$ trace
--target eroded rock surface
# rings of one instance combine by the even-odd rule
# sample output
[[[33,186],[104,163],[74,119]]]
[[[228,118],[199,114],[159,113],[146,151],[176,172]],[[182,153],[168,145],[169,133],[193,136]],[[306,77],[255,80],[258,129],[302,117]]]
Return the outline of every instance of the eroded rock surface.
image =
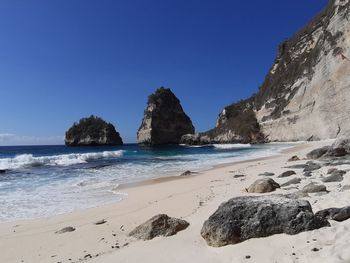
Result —
[[[184,220],[171,217],[165,214],[159,214],[146,221],[146,222],[137,227],[129,233],[129,235],[139,239],[148,240],[152,239],[158,236],[169,236],[174,235],[178,232],[185,229],[189,226],[188,222]]]
[[[149,96],[147,105],[141,125],[137,133],[138,143],[151,146],[157,145],[172,144],[179,144],[183,135],[188,134],[193,134],[195,131],[190,118],[187,116],[182,107],[179,100],[170,89],[162,87]]]
[[[279,195],[270,195],[266,196],[255,196],[239,197],[233,198],[226,202],[221,204],[214,214],[209,217],[205,222],[201,231],[202,236],[210,246],[218,247],[241,242],[251,238],[259,238],[281,233],[285,233],[291,235],[297,234],[301,232],[317,229],[322,227],[329,226],[328,221],[314,215],[310,204],[307,200],[292,199]]]

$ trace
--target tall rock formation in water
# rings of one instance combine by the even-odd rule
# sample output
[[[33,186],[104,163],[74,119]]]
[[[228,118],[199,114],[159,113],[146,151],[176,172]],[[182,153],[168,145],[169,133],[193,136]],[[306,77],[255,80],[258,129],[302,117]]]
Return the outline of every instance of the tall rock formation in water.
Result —
[[[312,140],[328,139],[350,134],[350,0],[331,0],[326,8],[309,22],[305,27],[279,46],[276,59],[257,94],[246,100],[227,106],[218,117],[217,124],[215,128],[207,132],[194,136],[184,137],[184,142],[220,142],[225,143],[241,141],[243,142]],[[242,131],[242,126],[247,127]]]
[[[144,112],[144,116],[140,127],[137,133],[138,142],[141,144],[153,146],[153,145],[178,144],[181,138],[184,134],[190,134],[194,133],[194,128],[190,119],[184,112],[179,100],[170,89],[162,87],[154,91],[156,92],[149,96],[147,106]]]
[[[122,145],[123,142],[119,134],[111,123],[108,123],[102,119],[93,115],[87,118],[82,118],[78,123],[74,123],[72,127],[66,132],[65,141],[66,146],[109,146]]]

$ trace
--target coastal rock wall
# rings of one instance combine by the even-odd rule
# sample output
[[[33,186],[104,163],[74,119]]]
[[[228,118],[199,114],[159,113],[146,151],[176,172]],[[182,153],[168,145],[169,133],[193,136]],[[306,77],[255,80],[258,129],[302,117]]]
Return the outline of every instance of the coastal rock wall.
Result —
[[[350,59],[350,7],[349,1],[338,1],[331,1],[325,10],[311,21],[308,25],[289,40],[280,45],[277,58],[255,99],[256,115],[262,131],[270,141],[318,140],[322,139],[335,138],[339,135],[350,133]]]
[[[201,143],[214,143],[280,141],[316,140],[333,138],[350,133],[350,0],[331,0],[326,8],[291,38],[280,45],[276,59],[257,94],[246,100],[227,106],[219,115],[215,129],[192,137],[192,145],[194,140]],[[188,137],[184,141],[191,142]],[[242,125],[246,129],[241,129]]]

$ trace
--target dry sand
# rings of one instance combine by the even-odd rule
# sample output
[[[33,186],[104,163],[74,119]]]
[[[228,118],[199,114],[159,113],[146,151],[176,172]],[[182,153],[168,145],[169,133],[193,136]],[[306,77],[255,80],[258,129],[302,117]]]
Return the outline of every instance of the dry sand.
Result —
[[[242,243],[218,248],[209,247],[200,235],[202,224],[217,208],[219,204],[235,196],[248,195],[244,190],[264,172],[272,172],[276,174],[272,178],[279,183],[287,182],[291,177],[277,178],[278,174],[286,170],[285,166],[302,163],[307,161],[286,162],[294,154],[302,158],[313,148],[331,144],[330,141],[302,143],[276,156],[222,166],[193,176],[158,180],[136,185],[122,187],[120,191],[128,194],[126,200],[113,204],[43,219],[29,220],[0,224],[0,263],[24,262],[28,263],[73,262],[83,261],[100,263],[125,262],[129,263],[166,262],[198,262],[202,263],[231,262],[328,262],[350,262],[350,219],[343,222],[330,221],[331,227],[303,233],[293,236],[281,234],[265,238],[251,239]],[[128,237],[127,233],[142,222],[159,213],[163,213],[186,220],[191,224],[188,228],[171,237],[159,237],[149,241],[139,241]],[[350,204],[350,190],[342,191],[341,186],[350,184],[350,172],[348,172],[341,183],[326,183],[329,193],[322,195],[313,194],[308,198],[315,212],[324,208],[345,206]],[[302,180],[296,187],[300,188],[311,181],[319,182],[321,177],[331,166],[322,168],[309,178],[303,177],[301,169],[294,169]],[[66,226],[75,227],[76,231],[60,234],[54,233]],[[278,189],[275,194],[291,193],[297,191],[294,187],[286,189]],[[245,174],[245,178],[233,178],[234,174]],[[95,225],[94,223],[103,219],[107,220],[105,224]],[[350,169],[350,165],[342,165],[341,169]],[[320,251],[312,251],[313,247]]]

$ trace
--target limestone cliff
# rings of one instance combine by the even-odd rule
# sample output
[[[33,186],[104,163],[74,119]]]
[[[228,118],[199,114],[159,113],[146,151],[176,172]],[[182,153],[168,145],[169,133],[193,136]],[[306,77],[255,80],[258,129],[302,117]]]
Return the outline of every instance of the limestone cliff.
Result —
[[[121,138],[119,134],[111,123],[107,123],[102,119],[93,115],[87,118],[82,118],[78,123],[74,123],[72,127],[66,132],[65,141],[66,146],[107,146],[122,145],[123,143]]]
[[[241,138],[242,142],[251,141],[258,141],[262,138],[271,141],[317,140],[332,138],[350,133],[350,0],[331,0],[326,8],[291,38],[279,45],[277,57],[257,94],[246,100],[226,107],[219,116],[216,127],[212,130],[199,135],[201,140],[206,141],[235,142]],[[247,134],[242,135],[239,129],[242,125],[250,127]],[[239,114],[230,114],[229,109],[239,109]],[[255,125],[249,125],[254,123],[253,119],[257,120]],[[241,125],[235,125],[235,121],[241,123]],[[246,117],[248,111],[250,117]]]
[[[170,89],[161,87],[156,92],[149,96],[147,105],[141,125],[137,133],[137,139],[140,144],[149,145],[178,144],[183,134],[194,133],[194,128],[190,119],[184,112],[179,100],[172,92]]]

